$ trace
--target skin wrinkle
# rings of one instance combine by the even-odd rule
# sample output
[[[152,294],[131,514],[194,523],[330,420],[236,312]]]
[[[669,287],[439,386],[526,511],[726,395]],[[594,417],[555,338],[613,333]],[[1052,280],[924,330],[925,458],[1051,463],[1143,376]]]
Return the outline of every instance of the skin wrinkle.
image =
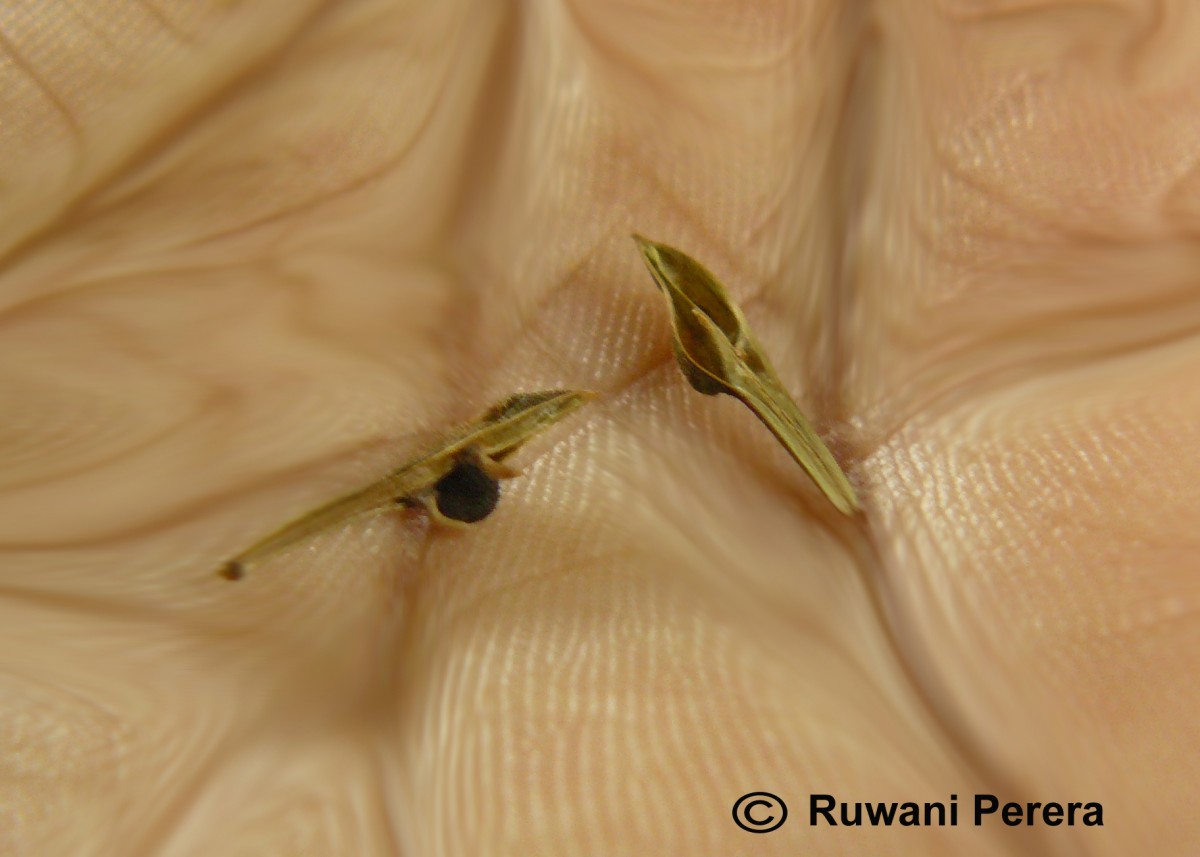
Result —
[[[153,825],[141,834],[136,845],[130,849],[132,853],[159,853],[169,843],[171,838],[183,825],[190,812],[200,805],[203,794],[212,787],[210,783],[216,780],[218,772],[227,766],[232,755],[232,748],[244,743],[244,739],[240,741],[228,742],[227,750],[214,752],[211,747],[206,754],[207,763],[191,773],[186,784],[176,790],[176,796],[160,814]],[[178,784],[178,779],[174,779],[174,784]]]
[[[494,142],[509,140],[511,123],[518,97],[517,62],[504,62],[514,54],[521,40],[521,17],[527,7],[521,4],[512,4],[504,8],[507,13],[496,23],[489,62],[485,62],[478,102],[478,118],[466,133],[467,147],[461,160],[463,178],[451,194],[452,202],[448,209],[447,221],[451,235],[460,235],[468,230],[473,217],[472,190],[488,186],[487,177],[499,172],[504,146]]]
[[[200,414],[214,410],[220,411],[230,392],[228,388],[217,387],[204,396],[197,397],[193,408],[149,434],[131,440],[124,451],[113,456],[106,465],[119,464],[122,458],[140,446],[142,450],[165,444],[168,439],[179,433],[180,428],[196,419]],[[125,335],[117,324],[104,317],[84,311],[78,313],[77,319],[104,333],[104,340],[112,343],[117,354],[132,358],[131,362],[148,365],[164,370],[162,355],[133,337]],[[95,465],[80,465],[74,469],[43,471],[38,479],[1,483],[5,490],[14,490],[56,479],[62,479],[95,469]],[[26,543],[13,545],[0,544],[0,548],[30,549],[38,546]],[[58,317],[76,320],[70,313],[63,313]],[[200,379],[184,377],[195,382]]]
[[[120,291],[119,287],[133,274],[152,274],[167,279],[182,275],[202,273],[218,274],[240,267],[242,263],[224,263],[208,266],[193,264],[167,268],[155,268],[145,272],[126,271],[109,273],[91,277],[84,275],[82,271],[71,271],[72,282],[68,289],[27,296],[18,302],[0,308],[0,327],[15,327],[28,316],[51,315],[56,308],[68,309],[77,301],[107,290]]]
[[[87,8],[79,4],[71,3],[71,9],[73,20],[76,26],[84,31],[104,47],[112,54],[119,56],[119,43],[114,39],[110,28],[106,28],[97,22],[93,17],[89,17]]]
[[[652,76],[647,74],[627,51],[613,39],[602,39],[598,37],[595,27],[589,26],[583,10],[587,7],[565,0],[561,4],[562,8],[568,12],[565,19],[575,24],[574,31],[581,37],[575,41],[584,49],[589,49],[602,59],[609,58],[613,67],[628,69],[637,66],[639,72],[638,76],[648,87],[655,88]]]
[[[193,641],[170,637],[174,618],[158,628],[160,641],[137,629],[108,631],[113,643],[144,654],[163,673],[133,677],[119,658],[94,663],[96,696],[117,711],[133,699],[144,717],[150,704],[166,704],[172,685],[198,681],[209,670],[228,687],[195,710],[164,719],[185,738],[191,721],[217,723],[234,702],[264,738],[292,713],[315,701],[323,710],[303,727],[333,733],[367,732],[370,760],[392,775],[389,793],[378,784],[387,777],[361,779],[353,764],[338,764],[330,742],[301,739],[304,729],[285,729],[262,760],[215,773],[211,789],[226,796],[192,806],[189,822],[169,841],[182,851],[238,842],[369,852],[394,846],[397,835],[415,852],[470,853],[490,845],[495,852],[548,853],[565,840],[594,851],[732,853],[749,842],[727,819],[738,789],[773,788],[792,801],[792,820],[778,835],[753,838],[764,853],[835,851],[849,842],[865,850],[963,853],[984,839],[958,839],[953,831],[905,831],[872,839],[870,831],[813,832],[802,823],[804,791],[830,789],[846,799],[874,800],[881,789],[900,798],[937,799],[953,779],[935,758],[952,750],[943,732],[921,731],[919,711],[875,701],[913,682],[877,656],[872,606],[843,590],[797,592],[804,575],[841,575],[845,546],[809,546],[802,534],[828,525],[787,488],[798,485],[795,474],[776,472],[770,444],[745,416],[686,393],[651,339],[625,342],[663,360],[665,376],[637,361],[634,376],[606,386],[619,393],[610,410],[636,410],[636,417],[600,411],[559,447],[557,436],[519,497],[505,498],[489,539],[412,540],[422,571],[399,594],[421,596],[411,623],[399,603],[369,608],[392,573],[413,563],[386,559],[395,545],[385,539],[383,557],[368,561],[353,533],[303,552],[253,590],[234,597],[197,585],[206,561],[192,539],[220,537],[228,522],[198,520],[184,534],[148,533],[110,551],[20,560],[31,593],[47,586],[45,570],[83,583],[92,575],[158,598],[176,599],[181,619],[198,609],[232,612],[240,637],[196,631]],[[1141,638],[1141,646],[1107,649],[1100,635],[1136,621],[1154,586],[1177,593],[1180,561],[1148,555],[1139,545],[1180,541],[1173,528],[1189,518],[1187,492],[1173,485],[1193,466],[1176,422],[1188,420],[1189,408],[1178,408],[1118,434],[1096,434],[1111,419],[1111,407],[1135,421],[1172,397],[1153,369],[1143,385],[1156,390],[1141,406],[1127,399],[1129,361],[1106,361],[1093,368],[1104,389],[1086,390],[1058,364],[1029,358],[1029,366],[1063,381],[1057,395],[1014,375],[1007,387],[987,387],[967,378],[986,377],[1004,357],[1019,369],[1020,352],[994,347],[945,358],[947,403],[959,386],[958,413],[930,414],[914,407],[891,445],[852,456],[871,497],[875,541],[889,559],[887,582],[872,581],[865,591],[893,597],[892,609],[930,654],[926,666],[959,696],[945,706],[1022,775],[1021,789],[1040,799],[1076,799],[1096,791],[1106,802],[1109,827],[1088,838],[1077,830],[1042,831],[1043,850],[1054,853],[1125,853],[1134,842],[1188,852],[1195,824],[1169,802],[1172,793],[1187,795],[1187,771],[1180,771],[1177,749],[1189,734],[1178,717],[1152,717],[1151,707],[1186,712],[1188,690],[1175,686],[1173,701],[1145,677],[1178,682],[1189,663],[1185,639],[1160,626],[1161,639]],[[648,144],[643,130],[627,141],[637,168],[655,174],[644,186],[671,190],[662,208],[660,192],[634,189],[635,204],[603,201],[603,193],[634,175],[588,152],[593,127],[552,122],[549,132],[559,144],[537,150],[542,162],[524,163],[526,141],[515,143],[503,171],[522,187],[522,169],[562,174],[571,194],[530,182],[527,199],[505,211],[499,192],[496,207],[447,240],[468,254],[486,241],[470,231],[547,236],[554,244],[577,229],[591,240],[598,222],[622,223],[635,211],[639,227],[680,241],[708,263],[735,246],[742,260],[725,266],[756,286],[768,351],[775,354],[789,321],[806,318],[800,302],[780,303],[770,291],[789,282],[777,254],[731,240],[754,220],[760,172],[774,172],[782,155],[772,146],[760,145],[763,127],[747,122],[743,149],[758,157],[728,160],[728,139]],[[608,321],[589,327],[587,313],[569,314],[572,305],[629,272],[618,240],[592,243],[593,264],[572,293],[555,272],[532,262],[513,278],[512,293],[548,296],[529,284],[547,284],[564,309],[537,335],[542,340],[511,350],[526,329],[476,348],[491,361],[479,387],[524,383],[539,374],[564,371],[550,346],[554,323],[586,354],[588,372],[621,350],[597,348],[596,339],[633,330],[637,315],[612,319],[612,306],[594,301]],[[872,334],[855,329],[854,319],[839,321],[847,342],[862,336],[870,346],[856,360],[878,360],[893,370],[888,384],[910,387],[915,402],[930,398],[930,377],[914,373],[948,317],[909,315],[925,287],[936,289],[944,276],[918,251],[901,269],[876,272],[859,283],[861,307],[869,314],[888,311]],[[129,753],[140,755],[147,770],[176,771],[182,781],[197,770],[192,745],[170,743],[165,732],[130,739]],[[312,359],[320,390],[336,383],[345,393],[329,406],[352,411],[386,387],[359,384],[351,366],[330,356]],[[63,796],[50,822],[86,825],[88,808],[134,803],[152,779],[134,779],[114,795]],[[994,322],[1013,330],[1011,309],[970,301],[972,289],[964,289],[959,334],[1002,343]],[[318,325],[294,352],[328,339],[357,350],[352,320],[321,328],[321,304],[303,297],[294,325]],[[739,29],[730,57],[782,29],[793,9],[784,5],[751,9],[755,27]],[[1156,341],[1156,311],[1129,314],[1130,354],[1157,366],[1164,350],[1184,354],[1192,339],[1149,353],[1135,343]],[[587,548],[594,541],[639,535],[619,556],[638,574],[616,578]],[[358,795],[393,801],[391,839],[380,844],[357,805]],[[841,675],[827,645],[770,647],[767,624],[833,642],[849,667]],[[883,201],[877,227],[881,240],[908,241],[896,205],[908,199],[905,187]],[[563,677],[540,670],[541,657],[577,638],[588,647]],[[1080,265],[1058,266],[1038,286],[1087,275],[1096,247],[1067,248]],[[271,717],[260,717],[237,699],[238,688],[275,699],[262,680],[268,677],[281,696]],[[294,449],[298,438],[286,421],[320,431],[321,415],[275,416],[280,445]],[[696,516],[685,506],[660,504],[720,484],[741,499],[703,498]],[[952,52],[915,27],[899,58]],[[436,396],[414,387],[394,391],[439,422]],[[1155,516],[1152,484],[1142,479],[1172,480],[1170,514]],[[282,223],[291,245],[329,239],[299,224]],[[248,394],[271,381],[261,362],[236,386]],[[477,299],[463,331],[478,336],[491,316]],[[1121,163],[1131,145],[1082,166],[1064,160],[1085,179],[1096,164]],[[484,270],[511,271],[504,261],[527,251],[483,253]],[[1138,473],[1125,474],[1120,494],[1107,474],[1124,473],[1146,453],[1164,449]],[[663,812],[686,806],[690,823],[674,828],[654,822]],[[367,200],[344,200],[305,219],[332,219]],[[1000,697],[990,721],[979,709],[985,685]],[[713,568],[712,544],[746,559]],[[808,254],[811,220],[786,245]],[[1094,366],[1093,356],[1114,343],[1080,347],[1075,360]],[[897,341],[897,326],[910,322],[927,340]],[[325,274],[294,264],[315,295]],[[740,604],[723,603],[717,583],[731,590],[750,588]],[[717,99],[710,120],[737,115],[736,105]],[[320,701],[331,694],[352,712],[339,719]],[[408,329],[395,336],[395,361],[412,347]],[[1160,289],[1152,292],[1163,317],[1179,323]],[[909,167],[913,184],[931,181],[927,163]],[[790,378],[828,379],[823,370],[792,368]],[[998,846],[1011,853],[1028,853],[1021,834]],[[337,285],[347,293],[370,287],[351,274]],[[1159,282],[1155,257],[1135,285]],[[405,675],[388,658],[425,659]],[[1070,335],[1092,338],[1105,325],[1081,324]],[[580,713],[575,720],[547,703],[548,694]],[[403,268],[396,277],[395,290],[410,289],[414,275]],[[1016,283],[1033,275],[1033,259],[1024,270],[1002,272]],[[1048,529],[1052,522],[1084,518],[1058,536]],[[230,761],[263,749],[252,737]],[[801,95],[773,90],[763,107]],[[1129,769],[1120,781],[1104,769],[1105,760]],[[493,278],[473,281],[477,295],[496,289]],[[1089,562],[1092,580],[1071,564],[1073,555]],[[1103,230],[1077,229],[1059,240],[1077,240]],[[961,202],[937,203],[951,222]],[[560,533],[586,522],[596,530],[585,535]],[[443,363],[463,359],[464,349],[441,352]],[[132,830],[137,822],[119,812],[106,814]],[[232,356],[213,371],[238,375]],[[470,618],[437,624],[472,604]],[[1032,245],[1048,264],[1059,249]],[[654,666],[646,685],[636,677],[643,662]],[[270,753],[288,755],[274,777]],[[629,55],[639,57],[637,32],[630,32]],[[1148,760],[1157,760],[1162,775],[1148,779]],[[176,291],[177,301],[203,305],[194,295]],[[1080,315],[1105,315],[1090,299]],[[708,6],[694,16],[709,33]],[[653,53],[642,64],[647,78],[654,77]],[[194,650],[214,647],[208,660],[196,661]],[[269,111],[269,85],[255,95]],[[133,679],[147,688],[147,697],[134,697]],[[859,215],[859,203],[848,205],[842,219]],[[1118,572],[1142,568],[1143,582]],[[759,82],[749,82],[742,94],[753,99]],[[668,777],[684,787],[660,793]],[[602,130],[621,117],[594,118]],[[931,78],[914,92],[937,92]],[[1033,173],[1010,173],[1006,187]],[[97,851],[112,846],[98,830]],[[387,245],[383,232],[362,241]],[[1056,416],[1046,409],[1057,398],[1063,409]],[[531,811],[534,788],[544,812]],[[79,535],[65,519],[63,538]],[[498,588],[490,611],[484,591]],[[454,190],[469,210],[468,189]],[[263,321],[246,324],[246,333],[262,330]],[[880,407],[881,425],[896,414]],[[885,147],[894,129],[879,132]]]
[[[873,607],[880,618],[896,661],[931,723],[940,725],[961,767],[956,773],[978,784],[974,793],[1004,794],[1014,801],[1024,804],[1035,796],[1022,780],[1008,771],[986,746],[985,739],[970,721],[969,714],[955,701],[956,693],[944,675],[932,667],[933,661],[928,652],[930,644],[904,607],[880,572],[875,586],[867,585]],[[1038,830],[1024,837],[1010,828],[993,835],[1010,842],[1016,853],[1055,854],[1055,848],[1046,834]],[[883,570],[885,561],[876,553],[876,568]]]
[[[843,24],[842,42],[851,42],[854,60],[847,62],[841,100],[842,108],[830,138],[829,151],[843,151],[844,159],[828,172],[826,198],[833,215],[828,242],[841,251],[832,254],[832,267],[824,289],[817,286],[824,328],[831,333],[820,343],[825,352],[816,356],[816,363],[829,373],[826,381],[817,373],[807,391],[821,413],[832,414],[836,421],[844,421],[850,409],[846,388],[851,379],[850,367],[853,333],[847,326],[855,314],[854,305],[859,300],[857,256],[861,254],[857,241],[858,218],[849,215],[852,209],[862,209],[867,181],[863,174],[869,171],[864,141],[874,139],[873,126],[869,124],[870,104],[876,97],[879,73],[872,74],[872,58],[879,52],[878,37],[872,34],[873,24],[867,13],[861,12]]]
[[[105,177],[98,177],[92,187],[81,186],[65,206],[61,207],[56,219],[52,219],[21,236],[19,240],[0,249],[0,270],[11,267],[34,253],[45,240],[53,237],[55,227],[68,229],[76,225],[75,218],[80,211],[85,209],[90,200],[106,188]],[[116,159],[111,165],[107,182],[141,160],[152,159],[157,152],[170,146],[186,130],[178,118],[172,116],[174,127],[165,122],[123,158]],[[207,110],[218,104],[222,98],[244,83],[245,77],[264,72],[270,67],[271,56],[255,56],[252,61],[239,69],[244,76],[240,82],[232,73],[200,105],[192,117],[193,124]],[[293,22],[292,38],[297,38],[305,31],[306,25],[319,19],[322,3],[310,4],[308,15]],[[71,131],[81,148],[85,142],[85,130],[81,127]],[[273,47],[276,55],[284,53],[287,43]],[[0,48],[5,46],[4,36],[0,32]],[[332,8],[335,4],[328,0],[326,4]]]
[[[796,34],[789,38],[785,36],[784,44],[775,52],[766,56],[748,55],[738,60],[723,64],[707,61],[703,53],[694,52],[687,56],[688,60],[696,64],[694,68],[668,67],[660,66],[655,69],[661,77],[665,70],[674,75],[685,76],[690,72],[698,70],[728,72],[762,71],[785,65],[789,52],[804,36],[798,27]],[[561,5],[571,13],[566,18],[576,24],[575,31],[584,38],[577,40],[583,45],[598,48],[597,54],[611,58],[613,66],[629,65],[635,57],[621,48],[622,43],[615,35],[611,38],[600,38],[598,26],[587,24],[587,4],[571,0],[564,0]],[[645,74],[646,83],[653,85],[652,74]],[[682,23],[692,23],[685,17],[681,16]]]
[[[1159,349],[1169,349],[1180,344],[1198,340],[1199,327],[1195,330],[1184,330],[1169,338],[1164,334],[1154,339],[1125,345],[1107,344],[1103,351],[1079,356],[1039,356],[1039,363],[1056,374],[1064,374],[1085,366],[1093,366],[1102,361],[1120,365],[1123,359]],[[854,451],[863,462],[886,446],[919,416],[942,416],[958,407],[962,381],[957,381],[954,387],[947,383],[934,395],[921,401],[906,405],[888,425],[879,427],[867,443]],[[1015,357],[1007,365],[993,364],[984,375],[970,378],[972,389],[983,390],[998,395],[1026,385],[1028,381],[1020,372],[1022,360]],[[979,348],[972,348],[959,355],[947,355],[947,360],[965,356]],[[994,337],[997,342],[1003,342],[1003,333]],[[1116,317],[1120,314],[1114,310],[1111,315]],[[983,345],[986,340],[976,340]]]
[[[125,754],[120,751],[123,745],[128,743],[128,734],[125,734],[125,741],[118,745],[107,761],[106,771],[110,776],[114,784],[118,784],[127,779],[127,774],[123,773],[129,767],[126,763]],[[123,730],[119,727],[115,727],[107,734],[111,735],[123,731],[128,733],[128,726]],[[187,784],[179,790],[181,794],[186,793],[188,789]]]
[[[859,573],[872,610],[878,617],[892,654],[929,723],[941,726],[961,764],[987,788],[995,792],[1013,795],[1013,800],[1022,800],[1020,785],[992,759],[960,709],[954,702],[954,693],[946,684],[946,679],[929,668],[933,661],[925,653],[928,643],[897,600],[889,579],[901,570],[882,553],[871,533],[884,531],[876,522],[877,513],[868,505],[868,522],[857,539],[853,534],[841,545],[856,561],[853,567]],[[1039,851],[1050,848],[1044,841]]]
[[[360,176],[337,187],[244,223],[212,233],[198,236],[183,245],[179,249],[199,249],[233,236],[242,237],[251,231],[268,225],[285,224],[299,215],[313,213],[331,202],[343,199],[379,180],[402,162],[405,158],[422,139],[420,133],[414,133],[406,143],[392,155]],[[444,88],[439,88],[434,97],[430,99],[424,116],[417,124],[419,129],[434,113],[439,101],[444,95]],[[441,86],[445,86],[444,79]]]
[[[24,73],[25,77],[33,82],[46,102],[52,106],[70,132],[74,145],[82,149],[84,135],[81,126],[70,109],[28,59],[23,56],[2,29],[0,29],[0,48],[15,67]]]
[[[68,614],[83,614],[102,619],[112,627],[135,628],[140,626],[148,630],[167,624],[197,638],[223,636],[229,637],[237,630],[227,621],[216,621],[211,618],[191,615],[148,602],[92,595],[81,597],[58,591],[39,591],[5,586],[0,588],[0,597],[18,602],[25,610],[54,611]]]
[[[722,551],[722,545],[718,544],[708,544],[708,551],[702,554],[707,557],[712,556],[712,551],[716,550],[716,555],[721,555]],[[732,565],[737,563],[729,562],[737,558],[733,553],[726,553],[726,565]],[[682,532],[684,528],[677,522],[674,528],[678,532]],[[862,674],[863,678],[869,678],[869,673],[863,672]],[[971,757],[972,754],[968,750],[967,757]]]
[[[200,45],[197,37],[183,29],[168,17],[163,10],[159,8],[150,0],[136,0],[137,7],[141,9],[182,46],[191,49],[196,49]]]
[[[244,496],[245,488],[236,487],[215,497],[198,499],[178,507],[174,510],[118,530],[111,530],[106,536],[92,536],[72,541],[60,540],[52,542],[11,541],[0,544],[0,550],[35,553],[98,547],[124,544],[152,534],[165,528],[175,527],[190,522],[207,511],[225,507],[230,499]],[[326,462],[343,463],[347,458],[361,453],[365,447],[381,446],[382,441],[370,441],[366,443],[356,443],[348,450],[334,450],[320,460],[270,477],[257,477],[256,487],[270,487],[271,482],[290,483],[303,476],[323,469]],[[330,493],[328,489],[323,489],[320,496]],[[347,482],[347,489],[357,483]]]
[[[331,352],[360,359],[365,363],[376,363],[383,367],[389,367],[388,363],[382,361],[366,347],[355,342],[348,342],[322,330],[319,317],[311,309],[317,302],[306,293],[313,284],[312,280],[286,271],[280,271],[276,277],[281,283],[277,293],[290,300],[285,304],[291,308],[286,317],[290,323],[287,328],[292,333],[304,335]],[[463,314],[454,309],[446,302],[440,321],[432,326],[435,330],[448,328],[455,318],[461,319]],[[454,400],[448,396],[445,405],[447,411]]]

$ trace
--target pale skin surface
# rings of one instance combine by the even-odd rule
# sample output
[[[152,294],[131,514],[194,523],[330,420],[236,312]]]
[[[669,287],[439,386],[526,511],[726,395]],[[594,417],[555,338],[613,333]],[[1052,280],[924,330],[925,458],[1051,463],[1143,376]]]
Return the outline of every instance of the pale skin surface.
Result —
[[[1191,854],[1200,847],[1197,580],[1200,269],[1200,8],[1195,4],[648,2],[358,2],[28,3],[4,6],[0,105],[0,854]],[[272,527],[397,463],[418,432],[440,429],[515,391],[564,385],[599,390],[601,397],[517,456],[528,476],[509,483],[496,514],[469,532],[439,532],[404,514],[356,524],[312,541],[232,585],[212,574],[220,561]],[[628,236],[634,230],[690,251],[723,278],[779,370],[859,486],[876,562],[744,407],[687,389],[670,357],[666,309]],[[810,791],[854,801],[961,799],[957,829],[831,831],[807,826]],[[1102,801],[1104,828],[971,826],[970,795],[982,790],[1013,800]],[[743,834],[728,816],[736,797],[760,789],[790,801],[789,824],[768,836]]]

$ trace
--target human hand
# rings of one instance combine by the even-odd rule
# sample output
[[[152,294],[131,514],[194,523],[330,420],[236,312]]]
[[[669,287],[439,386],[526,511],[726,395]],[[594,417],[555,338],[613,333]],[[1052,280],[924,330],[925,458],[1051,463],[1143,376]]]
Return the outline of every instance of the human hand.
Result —
[[[1193,525],[1198,509],[1192,314],[1197,206],[1194,14],[1189,7],[1061,8],[1028,4],[626,3],[41,3],[6,12],[0,244],[4,251],[0,469],[0,853],[35,854],[1064,854],[1193,853],[1198,845]],[[230,585],[212,571],[267,530],[397,463],[417,439],[516,391],[560,386],[596,389],[603,395],[525,450],[495,514],[466,533],[448,532],[396,515],[356,523],[316,538]],[[744,407],[689,390],[671,358],[667,313],[628,236],[636,230],[688,250],[722,277],[780,372],[853,477],[866,509],[869,552]],[[852,801],[961,801],[958,827],[832,829],[808,826],[809,793]],[[971,794],[1017,801],[1100,801],[1104,828],[971,824]],[[790,802],[787,825],[752,837],[728,817],[737,796],[763,789]]]

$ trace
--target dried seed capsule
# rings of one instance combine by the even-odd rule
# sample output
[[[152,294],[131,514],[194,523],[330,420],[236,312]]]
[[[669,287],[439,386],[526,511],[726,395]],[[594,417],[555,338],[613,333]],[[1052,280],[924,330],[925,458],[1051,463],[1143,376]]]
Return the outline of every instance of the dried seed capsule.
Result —
[[[452,429],[415,458],[358,491],[332,501],[287,524],[223,564],[217,574],[229,580],[240,580],[248,570],[279,552],[316,533],[362,515],[382,512],[400,505],[427,505],[435,519],[455,523],[474,523],[487,517],[495,508],[500,494],[498,480],[521,475],[504,461],[530,439],[575,411],[595,394],[587,391],[552,390],[533,393],[519,393],[499,402],[475,420]]]
[[[843,470],[782,384],[739,310],[715,276],[689,255],[671,247],[634,234],[638,249],[671,309],[675,356],[683,374],[694,389],[707,395],[725,393],[740,399],[767,427],[837,509],[848,517],[860,509],[856,492]]]

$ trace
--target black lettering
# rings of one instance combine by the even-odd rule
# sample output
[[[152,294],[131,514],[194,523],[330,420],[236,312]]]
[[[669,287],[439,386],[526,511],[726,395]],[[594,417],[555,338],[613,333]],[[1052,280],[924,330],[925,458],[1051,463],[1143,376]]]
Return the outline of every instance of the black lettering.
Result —
[[[882,803],[875,804],[869,803],[866,806],[868,819],[872,826],[878,826],[881,822],[886,826],[890,826],[893,822],[897,809],[898,805],[895,803],[886,804]]]
[[[1005,825],[1010,826],[1019,826],[1026,818],[1024,810],[1020,804],[1010,802],[1005,804],[1001,811],[1002,819]],[[1033,804],[1029,804],[1032,811]]]
[[[848,811],[851,805],[843,803],[839,807],[842,826],[861,826],[861,814],[862,804],[858,802],[853,804],[853,815]]]
[[[764,818],[757,818],[749,812],[752,807],[763,806],[770,808],[774,805],[770,802],[762,799],[758,799],[748,803],[744,806],[743,813],[748,820],[757,825],[766,825],[772,823],[775,819],[775,815],[770,815]]]
[[[1069,802],[1065,804],[1054,802],[1005,803],[1001,806],[998,799],[992,795],[975,795],[975,825],[981,826],[984,816],[999,813],[1005,826],[1034,826],[1040,824],[1048,826],[1074,826],[1078,823],[1088,826],[1103,826],[1103,809],[1100,803]],[[951,810],[953,818],[953,803]]]
[[[810,826],[817,826],[817,815],[823,815],[829,826],[838,826],[833,816],[833,810],[837,805],[837,801],[833,796],[826,794],[810,794]],[[818,806],[821,802],[825,806]]]
[[[938,821],[935,823],[939,826],[945,826],[945,805],[939,802],[928,802],[924,804],[924,825],[931,826],[934,824],[933,817],[934,810],[938,815]]]
[[[994,814],[999,806],[999,801],[995,796],[988,794],[977,794],[975,797],[975,803],[974,822],[976,826],[981,826],[983,815]]]
[[[901,809],[898,823],[902,826],[920,826],[921,822],[920,810],[917,804],[910,802],[901,803]]]
[[[951,795],[950,810],[950,826],[958,826],[958,808],[957,797],[956,793]]]

